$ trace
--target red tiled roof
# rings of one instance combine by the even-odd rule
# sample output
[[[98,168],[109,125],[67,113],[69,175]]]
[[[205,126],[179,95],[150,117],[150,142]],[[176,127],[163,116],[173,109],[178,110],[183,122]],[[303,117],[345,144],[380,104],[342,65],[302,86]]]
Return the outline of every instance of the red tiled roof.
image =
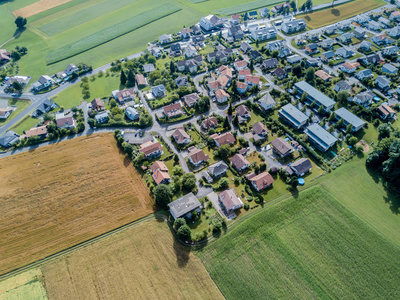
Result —
[[[263,172],[251,178],[250,181],[252,181],[254,183],[258,190],[261,190],[268,187],[269,186],[274,183],[274,179],[273,179],[272,175],[267,172]]]
[[[259,84],[260,78],[259,76],[251,76],[249,75],[245,77],[245,82],[250,82],[254,85]]]

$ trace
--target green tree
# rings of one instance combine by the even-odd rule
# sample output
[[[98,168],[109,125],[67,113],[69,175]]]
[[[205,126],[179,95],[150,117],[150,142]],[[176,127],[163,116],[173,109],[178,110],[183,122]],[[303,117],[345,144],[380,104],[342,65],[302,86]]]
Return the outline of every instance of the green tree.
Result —
[[[392,130],[390,126],[389,125],[384,123],[384,124],[379,125],[377,130],[378,130],[379,135],[379,139],[383,139],[389,137],[391,133]]]
[[[318,114],[323,114],[324,112],[324,107],[321,105],[318,109]]]
[[[230,116],[231,116],[233,112],[232,104],[231,102],[228,108],[227,114]],[[235,80],[234,82],[236,82]]]
[[[170,64],[170,70],[171,74],[175,73],[175,65],[173,61],[171,59]]]
[[[354,146],[358,141],[358,139],[357,138],[353,136],[353,137],[350,138],[348,142],[348,143],[350,146]]]
[[[337,122],[336,127],[339,128],[343,127],[344,123],[344,119],[342,118]]]
[[[169,203],[171,202],[173,194],[170,187],[168,185],[160,184],[155,188],[153,192],[154,192],[155,199],[158,205],[163,209],[167,209]]]
[[[229,179],[225,177],[224,177],[220,179],[219,182],[219,187],[222,189],[228,188],[229,186]]]
[[[305,79],[308,83],[313,82],[315,79],[315,69],[313,67],[309,67],[311,68],[308,68],[306,72]]]
[[[228,144],[224,145],[223,145],[219,148],[218,152],[219,150],[219,157],[224,159],[225,158],[229,157],[231,153],[231,146]]]
[[[182,240],[185,241],[190,241],[191,239],[191,231],[188,225],[184,225],[180,227],[177,232],[177,237]]]
[[[27,19],[20,16],[19,16],[15,19],[15,23],[18,29],[20,29],[24,28],[27,23]]]
[[[307,99],[307,95],[304,91],[300,100],[301,103],[305,103]]]
[[[229,121],[227,117],[225,117],[223,124],[223,128],[225,129],[229,129],[230,127]]]
[[[346,134],[351,134],[353,130],[353,128],[352,124],[348,124],[346,128]]]
[[[127,81],[126,75],[125,74],[123,70],[121,68],[120,83],[125,86]]]
[[[180,227],[181,227],[187,224],[185,219],[183,218],[177,218],[174,222],[173,228],[174,226],[175,231],[178,231]]]
[[[15,91],[20,92],[23,90],[23,86],[20,82],[16,81],[15,80],[12,84],[12,87]]]
[[[196,179],[194,174],[192,173],[185,173],[182,177],[182,186],[185,190],[189,191],[193,191],[196,187]]]
[[[130,70],[129,69],[127,78],[128,82],[127,80],[129,86],[131,86],[135,85],[135,76],[132,70]]]
[[[342,104],[348,103],[347,102],[348,97],[349,99],[350,94],[345,90],[341,91],[337,94],[337,101]]]
[[[179,158],[177,154],[175,154],[174,157],[174,162],[177,163],[179,162]]]

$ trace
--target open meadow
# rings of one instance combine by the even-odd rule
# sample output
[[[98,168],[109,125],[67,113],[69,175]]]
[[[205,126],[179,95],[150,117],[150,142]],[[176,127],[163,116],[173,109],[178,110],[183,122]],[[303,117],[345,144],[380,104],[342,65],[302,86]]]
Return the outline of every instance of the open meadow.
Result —
[[[338,202],[332,195],[318,185],[300,193],[294,197],[281,201],[276,201],[249,219],[245,220],[218,240],[198,253],[206,267],[226,298],[231,299],[270,299],[274,298],[291,299],[331,298],[350,299],[394,299],[400,296],[397,286],[397,279],[400,274],[400,266],[394,258],[400,256],[400,248],[391,240],[379,234],[367,223],[360,219]],[[241,284],[236,284],[239,277]],[[400,222],[398,217],[397,228]]]
[[[0,217],[0,274],[15,269],[130,222],[149,214],[154,211],[154,203],[149,191],[134,167],[120,151],[112,134],[99,134],[74,139],[1,159],[0,174],[0,181],[2,213]]]
[[[321,27],[352,17],[365,12],[379,7],[387,3],[382,0],[356,0],[348,3],[343,4],[339,5],[333,7],[318,11],[300,15],[297,17],[301,17],[305,19],[307,24],[307,28],[314,29]]]

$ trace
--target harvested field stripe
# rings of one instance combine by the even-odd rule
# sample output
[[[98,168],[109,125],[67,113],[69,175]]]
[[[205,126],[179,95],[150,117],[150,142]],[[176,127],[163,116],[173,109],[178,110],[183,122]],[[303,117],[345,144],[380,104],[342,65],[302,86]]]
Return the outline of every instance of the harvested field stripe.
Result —
[[[29,17],[47,10],[61,5],[71,1],[72,0],[41,0],[39,1],[15,11],[12,13],[16,16],[21,16],[25,18]]]
[[[240,13],[264,7],[278,4],[284,2],[281,0],[275,1],[271,1],[259,0],[257,1],[256,1],[244,4],[234,6],[217,10],[214,11],[215,14],[224,15],[231,15],[236,13]]]
[[[94,48],[110,41],[153,22],[175,13],[182,9],[172,4],[165,4],[148,11],[138,16],[133,17],[110,27],[104,30],[88,36],[82,39],[70,44],[47,53],[47,65],[50,65],[79,54]]]

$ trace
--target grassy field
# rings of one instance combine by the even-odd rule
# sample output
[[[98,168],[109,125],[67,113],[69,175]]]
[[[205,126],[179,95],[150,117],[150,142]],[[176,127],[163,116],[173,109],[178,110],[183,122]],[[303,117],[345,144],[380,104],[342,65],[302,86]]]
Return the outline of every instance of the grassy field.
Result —
[[[400,267],[394,257],[400,255],[399,247],[381,235],[343,206],[323,188],[316,186],[284,201],[276,201],[257,214],[243,222],[217,241],[198,253],[206,267],[226,298],[232,299],[287,298],[327,298],[360,299],[373,298],[392,299],[400,296],[397,286],[397,278],[400,274]],[[241,284],[236,284],[239,277]]]
[[[351,17],[362,13],[379,7],[387,3],[381,0],[356,0],[349,3],[344,4],[333,7],[335,8],[330,8],[306,14],[299,15],[298,18],[304,18],[309,28],[313,29],[325,26]]]
[[[62,258],[45,265],[42,269],[45,284],[50,299],[130,299],[133,294],[135,299],[224,299],[199,259],[174,240],[165,222],[155,221],[150,221],[138,225],[85,248],[80,249]]]
[[[2,192],[1,201],[4,208],[0,220],[0,247],[2,255],[0,257],[0,274],[34,261],[144,216],[152,212],[154,203],[147,188],[134,167],[120,152],[111,133],[79,138],[1,159],[0,176],[0,188]]]
[[[231,14],[246,12],[244,11],[256,10],[263,7],[269,6],[273,6],[282,2],[281,0],[271,0],[267,1],[263,0],[259,0],[251,2],[250,2],[229,7],[221,9],[214,11],[214,13],[221,15],[233,15]]]
[[[15,106],[17,106],[17,109],[14,110],[8,118],[4,120],[5,119],[0,120],[0,126],[2,126],[8,123],[20,113],[28,107],[31,103],[31,101],[29,100],[22,100],[10,99],[12,100],[8,100],[8,105]],[[1,97],[0,100],[2,100]]]
[[[22,299],[30,299],[41,300],[48,299],[46,290],[43,284],[42,280],[43,276],[40,269],[32,269],[21,274],[5,280],[0,282],[0,300]]]
[[[23,134],[23,132],[30,129],[40,122],[40,120],[36,118],[34,118],[28,115],[21,120],[11,128],[12,130],[21,135]]]

